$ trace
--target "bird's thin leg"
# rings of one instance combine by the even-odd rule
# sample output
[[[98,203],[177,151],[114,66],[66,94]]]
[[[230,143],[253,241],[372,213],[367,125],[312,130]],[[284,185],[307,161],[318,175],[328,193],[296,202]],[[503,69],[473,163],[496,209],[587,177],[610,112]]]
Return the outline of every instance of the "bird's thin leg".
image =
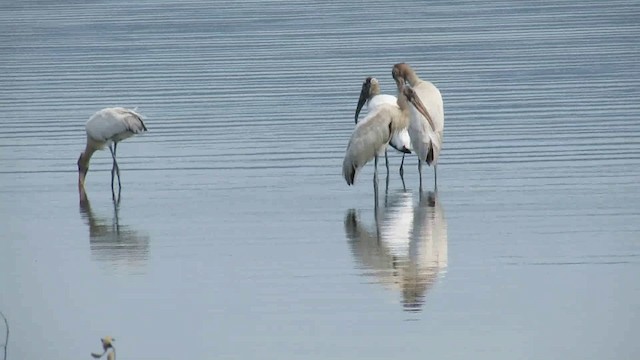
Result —
[[[418,168],[419,172],[420,188],[420,192],[422,192],[422,163],[421,159],[418,159]]]
[[[376,154],[374,158],[374,182],[376,185],[377,187],[378,177],[377,167],[378,165],[378,155]]]
[[[437,192],[437,165],[434,165],[434,191]]]
[[[403,166],[404,158],[405,154],[403,152],[402,163],[401,161],[400,172],[400,176],[402,183],[404,192],[405,190],[406,192],[406,187],[404,178],[403,174],[404,174],[403,170]]]
[[[121,188],[121,180],[120,176],[119,167],[116,160],[117,144],[117,142],[114,142],[114,162],[117,176],[118,180],[119,192],[120,194]]]
[[[389,167],[388,152],[386,148],[385,150],[385,161],[387,174],[387,178],[389,175]]]
[[[390,181],[390,178],[388,174],[387,175],[385,183],[385,198],[386,196],[387,195]]]
[[[111,151],[113,161],[112,165],[111,174],[111,180],[112,196],[113,194],[114,181],[116,165],[115,153],[113,148],[111,144],[109,146],[110,153]]]

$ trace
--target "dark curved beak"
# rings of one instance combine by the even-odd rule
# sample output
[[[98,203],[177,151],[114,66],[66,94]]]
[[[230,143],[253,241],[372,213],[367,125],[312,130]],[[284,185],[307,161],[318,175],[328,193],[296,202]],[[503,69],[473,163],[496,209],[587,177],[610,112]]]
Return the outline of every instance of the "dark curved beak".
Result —
[[[429,113],[424,105],[418,96],[413,89],[407,86],[403,90],[406,97],[419,112],[426,118],[430,125],[433,131],[435,131],[435,127],[432,119]]]
[[[357,125],[358,121],[359,113],[366,102],[369,96],[370,90],[370,83],[369,81],[365,81],[362,86],[362,87],[355,114],[355,122]]]

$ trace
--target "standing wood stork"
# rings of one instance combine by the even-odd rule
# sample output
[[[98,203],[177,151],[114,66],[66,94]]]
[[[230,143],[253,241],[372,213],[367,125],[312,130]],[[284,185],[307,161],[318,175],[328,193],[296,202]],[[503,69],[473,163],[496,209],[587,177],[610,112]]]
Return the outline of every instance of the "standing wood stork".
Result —
[[[409,83],[414,90],[419,100],[418,102],[423,104],[425,112],[415,108],[411,108],[408,132],[410,137],[413,150],[419,158],[418,166],[420,178],[420,188],[422,188],[422,163],[426,161],[429,166],[433,165],[434,169],[434,185],[437,190],[437,163],[442,146],[444,125],[444,110],[442,97],[440,91],[431,82],[420,79],[412,68],[407,63],[399,63],[394,65],[392,75],[399,88],[405,81]]]
[[[103,353],[101,354],[95,353],[91,353],[92,357],[96,358],[100,358],[105,355],[109,349],[113,350],[109,352],[107,356],[107,360],[115,360],[115,348],[112,342],[116,340],[109,336],[105,336],[105,338],[102,338],[101,341],[103,349]]]
[[[111,186],[113,192],[114,181],[114,177],[117,173],[118,181],[118,188],[121,189],[121,185],[119,169],[116,159],[116,152],[118,142],[140,133],[147,131],[141,115],[132,110],[118,107],[113,108],[106,108],[97,112],[87,121],[86,125],[87,143],[84,151],[80,156],[77,163],[79,174],[79,188],[83,190],[86,175],[88,171],[90,159],[95,151],[103,149],[108,146],[113,159],[113,164],[111,172]]]
[[[367,104],[368,113],[363,122],[372,118],[382,105],[388,104],[397,107],[397,97],[385,94],[380,94],[380,88],[378,80],[372,77],[367,77],[363,83],[355,114],[355,123],[358,124],[358,117],[363,105]],[[393,134],[389,142],[390,146],[402,153],[402,160],[399,171],[401,178],[403,175],[403,166],[405,154],[411,153],[411,148],[410,139],[406,128]],[[385,147],[385,161],[387,173],[389,173],[389,164],[387,150]]]
[[[424,106],[419,103],[414,103],[418,98],[410,87],[402,86],[397,82],[399,94],[397,100],[397,107],[388,104],[384,105],[368,119],[357,124],[353,132],[346,150],[345,157],[343,163],[343,175],[348,185],[353,185],[357,171],[373,158],[375,159],[374,178],[374,184],[377,184],[378,178],[377,172],[378,154],[384,151],[393,134],[407,127],[408,123],[408,112],[410,108],[407,101],[411,101],[418,111],[424,110]]]

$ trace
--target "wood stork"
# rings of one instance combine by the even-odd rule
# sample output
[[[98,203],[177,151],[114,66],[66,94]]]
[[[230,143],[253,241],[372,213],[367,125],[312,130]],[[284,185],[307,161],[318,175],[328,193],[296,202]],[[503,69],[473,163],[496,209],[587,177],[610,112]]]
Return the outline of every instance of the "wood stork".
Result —
[[[375,159],[374,178],[374,184],[377,184],[378,178],[377,172],[378,154],[384,151],[393,134],[407,127],[408,123],[408,112],[410,108],[407,101],[415,102],[417,97],[411,88],[401,85],[397,82],[399,94],[397,100],[397,107],[387,104],[382,106],[375,114],[370,114],[371,118],[357,124],[353,132],[347,147],[343,163],[343,175],[348,185],[353,185],[357,171],[373,158]],[[424,110],[423,104],[414,103],[415,109]]]
[[[367,104],[368,114],[363,121],[366,121],[372,118],[382,105],[388,104],[397,107],[397,97],[385,94],[380,94],[380,88],[378,80],[372,77],[367,77],[363,83],[355,114],[355,123],[358,124],[358,117],[363,105]],[[401,178],[403,175],[403,166],[405,154],[411,153],[411,148],[410,139],[406,128],[393,134],[389,142],[389,145],[403,154],[399,171]],[[389,173],[389,164],[387,150],[385,147],[385,161],[387,173]]]
[[[83,190],[86,175],[88,171],[90,159],[95,151],[103,149],[108,146],[113,159],[113,164],[111,172],[111,186],[113,192],[114,177],[117,173],[118,181],[118,186],[121,190],[121,185],[119,169],[116,159],[117,144],[121,141],[137,134],[147,131],[141,115],[132,110],[118,107],[113,108],[106,108],[97,112],[87,121],[86,125],[87,143],[84,151],[80,156],[77,163],[79,174],[79,188]]]
[[[109,336],[105,336],[107,337],[101,339],[102,344],[103,348],[103,353],[101,354],[95,353],[91,353],[92,357],[96,358],[100,358],[105,355],[109,349],[113,350],[109,352],[107,356],[107,360],[115,360],[115,348],[112,342],[116,340]]]
[[[425,161],[429,166],[433,165],[434,169],[434,185],[437,190],[437,163],[442,146],[444,125],[444,110],[442,97],[440,91],[431,82],[420,79],[412,68],[407,63],[399,63],[394,65],[392,75],[399,89],[402,84],[403,86],[405,81],[409,83],[414,90],[419,100],[415,102],[423,104],[425,112],[416,108],[411,108],[408,130],[413,150],[419,158],[418,166],[420,178],[420,188],[422,188],[422,165]]]

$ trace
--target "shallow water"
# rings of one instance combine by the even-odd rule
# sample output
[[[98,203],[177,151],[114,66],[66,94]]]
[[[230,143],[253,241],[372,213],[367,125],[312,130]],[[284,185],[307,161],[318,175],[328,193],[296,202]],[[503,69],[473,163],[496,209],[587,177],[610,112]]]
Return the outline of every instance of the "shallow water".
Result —
[[[294,359],[485,358],[633,359],[639,357],[640,311],[640,120],[639,5],[634,1],[470,2],[425,4],[421,2],[315,3],[295,2],[113,1],[88,3],[21,2],[4,5],[0,15],[0,185],[0,308],[10,325],[7,359],[84,358],[100,349],[100,336],[113,335],[120,357],[135,359],[269,358]],[[397,171],[401,155],[392,152],[389,182],[383,174],[375,198],[370,164],[358,176],[354,187],[345,186],[340,165],[353,125],[353,115],[363,78],[376,75],[385,93],[394,93],[391,66],[402,60],[440,88],[445,102],[445,141],[438,168],[438,193],[432,193],[432,168],[425,169],[426,190],[420,194],[415,156],[405,159],[404,187]],[[145,116],[149,132],[121,143],[118,153],[123,185],[120,201],[113,201],[109,190],[111,159],[108,150],[95,154],[87,180],[87,199],[78,199],[76,161],[85,144],[84,123],[96,110],[108,106],[136,107]],[[0,321],[0,346],[5,333]]]

